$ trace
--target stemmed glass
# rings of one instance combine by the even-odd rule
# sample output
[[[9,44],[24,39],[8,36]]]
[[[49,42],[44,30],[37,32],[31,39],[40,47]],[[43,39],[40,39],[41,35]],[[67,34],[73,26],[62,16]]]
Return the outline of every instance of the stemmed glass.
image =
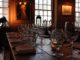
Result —
[[[55,56],[59,55],[57,56],[63,56],[63,53],[60,52],[60,50],[62,46],[64,41],[64,36],[63,38],[64,34],[63,36],[63,31],[56,31],[52,33],[54,34],[53,35],[51,41],[52,44],[51,44],[53,51],[54,49],[53,53],[54,51],[56,52],[52,54]]]

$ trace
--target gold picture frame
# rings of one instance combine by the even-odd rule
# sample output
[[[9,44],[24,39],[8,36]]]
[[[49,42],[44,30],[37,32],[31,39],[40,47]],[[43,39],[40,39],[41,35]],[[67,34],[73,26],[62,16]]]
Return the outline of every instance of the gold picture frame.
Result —
[[[30,20],[30,2],[28,1],[21,1],[16,3],[16,8],[17,20]]]
[[[62,5],[62,15],[72,15],[72,6],[70,5]]]

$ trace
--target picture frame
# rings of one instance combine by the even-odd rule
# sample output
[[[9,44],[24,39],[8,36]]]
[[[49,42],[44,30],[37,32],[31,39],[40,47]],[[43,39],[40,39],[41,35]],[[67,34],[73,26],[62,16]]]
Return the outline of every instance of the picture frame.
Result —
[[[62,5],[62,15],[72,15],[72,6],[70,5]]]
[[[17,20],[29,20],[30,18],[30,2],[26,1],[24,2],[17,2],[16,7]]]

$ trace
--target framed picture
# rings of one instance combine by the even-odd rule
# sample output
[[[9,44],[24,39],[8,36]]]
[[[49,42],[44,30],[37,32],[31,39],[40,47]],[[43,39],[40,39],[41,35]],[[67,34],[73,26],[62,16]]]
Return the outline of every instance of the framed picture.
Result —
[[[29,21],[30,17],[30,2],[26,2],[28,1],[24,2],[17,2],[16,7],[17,20],[27,20],[28,19]]]
[[[62,15],[72,15],[72,6],[68,5],[62,5]]]

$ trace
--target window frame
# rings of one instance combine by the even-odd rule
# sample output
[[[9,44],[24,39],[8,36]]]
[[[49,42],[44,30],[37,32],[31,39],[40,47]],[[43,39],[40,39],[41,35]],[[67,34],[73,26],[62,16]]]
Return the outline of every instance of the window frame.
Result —
[[[51,16],[52,16],[52,9],[51,9],[52,4],[50,4],[51,2],[48,4],[48,1],[50,1],[50,0],[45,0],[45,4],[44,4],[44,1],[42,1],[42,4],[40,4],[41,3],[40,0],[35,0],[35,26],[37,24],[37,22],[36,22],[36,17],[37,17],[37,15],[41,15],[41,26],[43,26],[43,21],[46,20],[48,21],[47,26],[50,26],[51,24],[50,22],[52,20],[52,17]],[[41,5],[43,6],[40,8]],[[51,12],[50,14],[47,13]],[[40,12],[42,12],[41,14]],[[37,1],[37,3],[36,2]],[[51,1],[52,1],[52,0]],[[38,2],[39,1],[39,2]],[[49,8],[49,9],[48,8]],[[37,12],[37,13],[36,13]],[[39,23],[39,22],[38,23]]]

